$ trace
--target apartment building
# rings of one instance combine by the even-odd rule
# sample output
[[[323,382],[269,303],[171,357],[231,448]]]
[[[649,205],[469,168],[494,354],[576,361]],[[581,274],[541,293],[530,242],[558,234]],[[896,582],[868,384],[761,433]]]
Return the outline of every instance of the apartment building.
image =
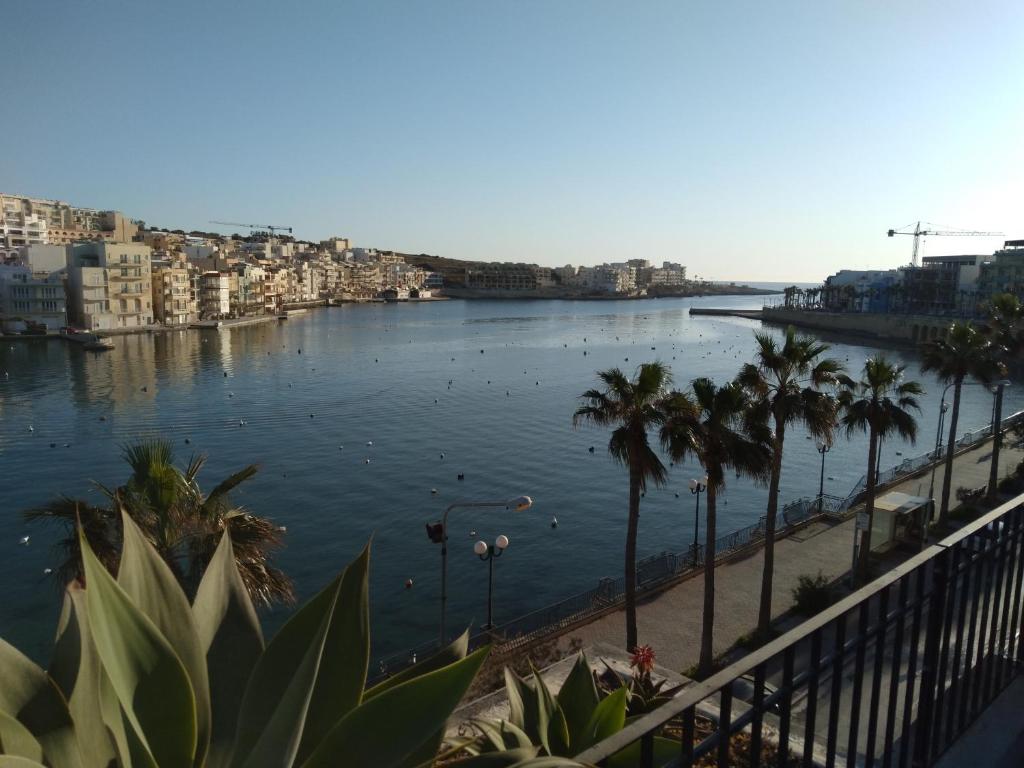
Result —
[[[23,264],[0,264],[0,327],[5,332],[18,333],[35,327],[44,330],[55,330],[67,324],[65,291],[62,273],[42,274],[34,273],[31,267]]]
[[[146,245],[102,242],[83,242],[67,246],[68,280],[67,284],[69,320],[89,330],[109,330],[145,327],[153,323],[152,294],[151,249]]]
[[[152,263],[152,283],[153,313],[155,322],[169,326],[185,326],[196,321],[198,317],[198,308],[193,287],[193,275],[187,261],[183,259],[173,260],[159,260]]]
[[[224,271],[209,271],[202,273],[199,284],[199,313],[202,320],[229,318],[232,310],[231,303],[231,282],[232,273]]]
[[[0,194],[0,243],[8,245],[26,245],[36,243],[62,245],[84,240],[102,240],[110,242],[130,242],[139,234],[139,223],[129,219],[119,212],[75,207],[60,201],[5,194]]]

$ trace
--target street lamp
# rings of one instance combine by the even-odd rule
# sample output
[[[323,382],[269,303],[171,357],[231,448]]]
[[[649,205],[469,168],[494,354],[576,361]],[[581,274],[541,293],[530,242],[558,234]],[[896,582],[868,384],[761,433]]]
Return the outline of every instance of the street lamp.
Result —
[[[440,522],[426,524],[428,538],[434,543],[441,543],[441,603],[440,644],[444,646],[446,635],[446,603],[447,599],[446,576],[447,544],[447,521],[449,513],[455,508],[499,508],[508,511],[522,511],[531,507],[533,503],[531,497],[525,495],[504,501],[469,501],[455,502],[447,507]]]
[[[500,535],[496,538],[493,546],[488,545],[485,541],[477,541],[474,546],[474,551],[480,559],[488,563],[488,590],[487,613],[487,622],[483,629],[489,630],[493,629],[492,614],[493,592],[493,561],[502,555],[509,545],[509,538],[504,535]]]
[[[816,449],[821,455],[821,464],[819,488],[819,492],[818,496],[819,500],[819,516],[823,511],[823,490],[824,476],[825,454],[831,450],[831,446],[823,441],[819,440],[816,443]]]
[[[696,499],[695,512],[695,527],[693,547],[695,558],[699,550],[699,508],[700,494],[706,490],[708,479],[706,474],[701,480],[691,479],[688,484],[691,493],[695,495]]]

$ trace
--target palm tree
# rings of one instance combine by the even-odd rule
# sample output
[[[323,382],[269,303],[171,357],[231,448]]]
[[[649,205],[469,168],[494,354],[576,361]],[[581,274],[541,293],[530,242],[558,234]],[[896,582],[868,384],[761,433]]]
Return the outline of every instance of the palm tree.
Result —
[[[855,382],[846,375],[838,376],[841,387],[838,399],[843,412],[841,422],[849,436],[857,432],[867,433],[869,437],[868,466],[866,478],[865,507],[869,527],[862,533],[858,580],[862,583],[867,578],[874,510],[874,501],[876,482],[876,458],[880,441],[894,433],[914,443],[917,432],[917,423],[910,410],[920,410],[916,396],[923,394],[923,389],[917,381],[903,381],[904,366],[895,365],[881,355],[866,360],[860,381]]]
[[[575,411],[573,418],[574,428],[585,422],[604,427],[613,427],[608,446],[609,453],[616,462],[627,467],[629,472],[628,517],[625,556],[626,649],[631,652],[637,645],[636,600],[636,547],[639,521],[641,493],[645,492],[649,481],[661,487],[667,480],[667,470],[649,443],[648,432],[661,426],[664,420],[662,405],[671,377],[667,368],[659,362],[641,364],[634,379],[630,380],[618,367],[597,373],[604,386],[604,390],[590,389],[580,396],[585,403]]]
[[[1000,373],[1001,365],[997,362],[992,343],[978,329],[967,323],[955,323],[951,325],[945,338],[937,338],[924,344],[921,351],[922,359],[921,368],[922,372],[935,372],[940,380],[953,387],[953,399],[938,522],[943,525],[947,521],[952,478],[952,472],[962,388],[965,378],[972,377],[983,383],[988,383]]]
[[[993,344],[993,351],[997,361],[1005,367],[1020,359],[1021,353],[1024,348],[1024,308],[1014,294],[999,294],[994,296],[987,307],[988,319],[982,330]],[[993,423],[994,431],[989,480],[987,495],[991,498],[995,497],[997,489],[999,458],[1002,442],[1002,430],[1001,426],[1003,387],[999,386],[996,391],[995,413]]]
[[[836,384],[841,367],[837,360],[822,357],[830,347],[812,338],[796,336],[796,330],[791,326],[786,329],[784,344],[780,348],[774,335],[755,332],[756,347],[755,362],[744,365],[737,379],[755,400],[765,401],[767,414],[773,423],[772,452],[765,531],[764,563],[757,634],[766,636],[771,620],[771,607],[774,561],[774,540],[785,435],[789,424],[803,423],[814,436],[830,444],[837,411],[835,399],[817,388]]]
[[[249,466],[223,480],[207,495],[198,486],[197,477],[207,457],[194,456],[183,471],[175,466],[171,443],[157,440],[124,447],[123,456],[132,471],[126,483],[114,489],[94,483],[108,501],[102,506],[63,496],[39,508],[27,510],[24,514],[28,521],[57,522],[66,533],[57,546],[64,553],[62,562],[54,571],[61,584],[84,580],[76,526],[78,520],[93,550],[111,573],[117,574],[122,540],[121,513],[125,512],[138,525],[188,593],[192,597],[225,529],[230,534],[239,572],[254,602],[264,605],[295,600],[292,582],[284,573],[270,564],[272,551],[282,545],[284,529],[231,503],[228,493],[257,472],[257,466]]]
[[[716,505],[718,496],[725,486],[725,473],[727,469],[763,480],[769,475],[770,457],[770,433],[765,424],[763,409],[758,412],[742,385],[735,381],[718,388],[709,378],[698,378],[692,382],[692,396],[674,392],[665,402],[665,418],[661,431],[661,441],[674,461],[681,461],[692,454],[707,472],[704,568],[704,609],[698,675],[704,676],[710,673],[713,661],[713,643],[715,588]]]

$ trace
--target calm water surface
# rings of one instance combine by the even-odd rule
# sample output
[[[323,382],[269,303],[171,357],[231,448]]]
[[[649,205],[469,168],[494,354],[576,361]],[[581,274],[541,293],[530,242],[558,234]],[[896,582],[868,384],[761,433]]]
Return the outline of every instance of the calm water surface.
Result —
[[[630,372],[641,362],[660,360],[670,365],[680,386],[698,375],[726,381],[751,357],[755,322],[731,318],[689,317],[690,305],[760,307],[759,296],[646,301],[464,302],[351,306],[316,311],[290,320],[238,329],[117,338],[115,351],[94,355],[60,342],[5,345],[0,358],[0,445],[4,481],[0,487],[0,635],[38,658],[46,658],[59,607],[57,592],[42,570],[55,564],[54,533],[22,523],[20,510],[64,494],[97,500],[89,480],[116,485],[127,478],[119,447],[136,440],[163,436],[174,443],[180,464],[194,451],[210,455],[200,481],[206,489],[248,463],[259,463],[262,472],[234,496],[237,502],[287,527],[287,546],[277,557],[303,598],[312,595],[373,536],[371,597],[375,655],[390,653],[433,638],[438,625],[439,549],[425,537],[424,526],[457,499],[500,499],[528,493],[536,505],[522,514],[457,509],[450,518],[449,626],[479,625],[486,620],[486,566],[471,552],[474,541],[507,534],[512,546],[495,565],[495,620],[500,622],[595,585],[598,578],[620,573],[628,478],[606,453],[607,432],[591,428],[573,431],[570,419],[580,393],[596,384],[594,371],[616,365]],[[686,465],[672,470],[668,488],[649,491],[642,504],[640,556],[688,546],[693,536],[693,499],[685,485],[700,469]],[[816,493],[820,457],[800,429],[788,433],[781,499]],[[913,353],[892,351],[926,385],[918,446],[885,443],[883,468],[928,450],[934,441],[941,385],[918,373]],[[764,512],[765,490],[731,477],[719,512],[722,533],[753,523]],[[826,459],[826,491],[844,496],[865,471],[866,439],[839,442]],[[990,420],[991,397],[982,387],[966,387],[961,417],[963,432]],[[856,371],[875,347],[836,343],[831,354]],[[1006,413],[1024,407],[1021,387],[1007,390]],[[264,617],[271,631],[282,619],[282,611]]]

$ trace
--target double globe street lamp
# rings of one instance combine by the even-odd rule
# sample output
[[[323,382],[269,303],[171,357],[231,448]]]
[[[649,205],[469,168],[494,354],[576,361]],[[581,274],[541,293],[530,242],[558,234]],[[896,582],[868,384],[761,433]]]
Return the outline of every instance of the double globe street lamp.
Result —
[[[475,542],[474,551],[481,560],[488,563],[488,587],[487,610],[487,622],[482,629],[489,630],[493,629],[492,613],[493,595],[493,576],[494,560],[502,555],[509,545],[509,538],[504,535],[498,535],[495,540],[493,546],[482,540]]]
[[[832,446],[823,441],[819,440],[816,443],[816,449],[821,455],[821,463],[819,489],[818,500],[818,510],[819,516],[823,511],[824,468],[825,466],[825,454],[830,451]]]
[[[509,500],[501,501],[467,501],[455,502],[446,508],[441,521],[426,524],[427,535],[431,542],[441,544],[441,615],[439,640],[442,647],[446,641],[446,612],[447,590],[446,568],[447,556],[447,519],[451,511],[458,508],[495,508],[519,512],[530,508],[533,504],[531,497],[524,495]]]

